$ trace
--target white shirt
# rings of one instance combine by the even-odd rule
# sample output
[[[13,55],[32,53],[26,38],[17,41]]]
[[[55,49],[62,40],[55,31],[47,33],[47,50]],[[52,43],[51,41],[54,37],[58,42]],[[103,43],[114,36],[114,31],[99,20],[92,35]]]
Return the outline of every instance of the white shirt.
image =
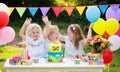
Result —
[[[82,41],[79,42],[79,48],[77,50],[74,46],[74,43],[71,42],[68,36],[64,36],[65,44],[65,51],[64,55],[65,53],[64,57],[67,58],[72,58],[76,56],[76,55],[80,55],[84,54],[83,45],[82,46]]]
[[[44,40],[42,35],[39,35],[41,36],[37,39],[39,40],[34,41],[30,36],[26,36],[26,48],[28,51],[28,55],[31,57],[41,57],[39,58],[44,57],[45,52],[44,45]]]

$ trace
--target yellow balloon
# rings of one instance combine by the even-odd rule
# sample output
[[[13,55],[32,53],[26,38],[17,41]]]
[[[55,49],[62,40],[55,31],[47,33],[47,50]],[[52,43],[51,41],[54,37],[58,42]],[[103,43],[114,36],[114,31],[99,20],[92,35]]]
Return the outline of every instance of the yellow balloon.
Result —
[[[93,29],[97,34],[102,35],[104,34],[106,26],[106,22],[103,20],[105,19],[99,18],[98,21],[95,22],[93,26]]]
[[[119,22],[115,19],[113,18],[111,18],[107,20],[106,25],[106,30],[109,35],[113,35],[114,34],[118,31],[119,27]]]

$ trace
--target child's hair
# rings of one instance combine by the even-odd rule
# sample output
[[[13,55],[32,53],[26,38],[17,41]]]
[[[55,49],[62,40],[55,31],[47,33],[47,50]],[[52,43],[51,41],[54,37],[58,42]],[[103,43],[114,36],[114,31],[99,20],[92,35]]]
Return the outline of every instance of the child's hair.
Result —
[[[41,25],[39,25],[36,23],[32,23],[31,25],[30,23],[26,29],[26,35],[29,35],[30,34],[32,29],[37,28],[38,28],[40,34],[41,32],[42,34],[42,30],[40,26]]]
[[[60,30],[59,29],[57,25],[51,25],[50,28],[50,34],[54,33],[56,30]]]
[[[60,30],[59,29],[57,25],[50,25],[47,29],[45,26],[44,30],[44,34],[46,31],[48,36],[46,37],[49,38],[49,36],[55,32],[56,30]]]
[[[79,46],[79,41],[85,38],[84,37],[84,36],[80,27],[78,24],[72,24],[68,27],[70,30],[74,35],[75,40],[74,42],[74,46],[77,50]]]

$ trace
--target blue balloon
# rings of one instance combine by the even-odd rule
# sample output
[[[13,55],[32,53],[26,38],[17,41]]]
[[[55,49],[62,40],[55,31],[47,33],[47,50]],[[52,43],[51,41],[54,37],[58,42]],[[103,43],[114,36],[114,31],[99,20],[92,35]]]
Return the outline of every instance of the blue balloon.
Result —
[[[101,14],[99,8],[96,6],[89,6],[86,12],[86,16],[88,20],[88,21],[92,22],[96,22],[100,17]]]

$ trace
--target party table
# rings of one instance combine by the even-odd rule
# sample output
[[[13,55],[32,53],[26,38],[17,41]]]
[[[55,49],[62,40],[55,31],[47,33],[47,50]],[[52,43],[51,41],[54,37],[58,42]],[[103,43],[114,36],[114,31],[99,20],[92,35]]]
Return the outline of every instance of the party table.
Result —
[[[75,62],[71,59],[64,59],[63,62],[57,63],[55,63],[47,62],[46,59],[39,59],[39,63],[33,63],[30,65],[13,65],[9,64],[9,59],[7,59],[4,65],[4,67],[6,70],[6,72],[102,72],[102,69],[106,66],[104,65],[90,65],[86,63],[76,64],[73,63]]]

